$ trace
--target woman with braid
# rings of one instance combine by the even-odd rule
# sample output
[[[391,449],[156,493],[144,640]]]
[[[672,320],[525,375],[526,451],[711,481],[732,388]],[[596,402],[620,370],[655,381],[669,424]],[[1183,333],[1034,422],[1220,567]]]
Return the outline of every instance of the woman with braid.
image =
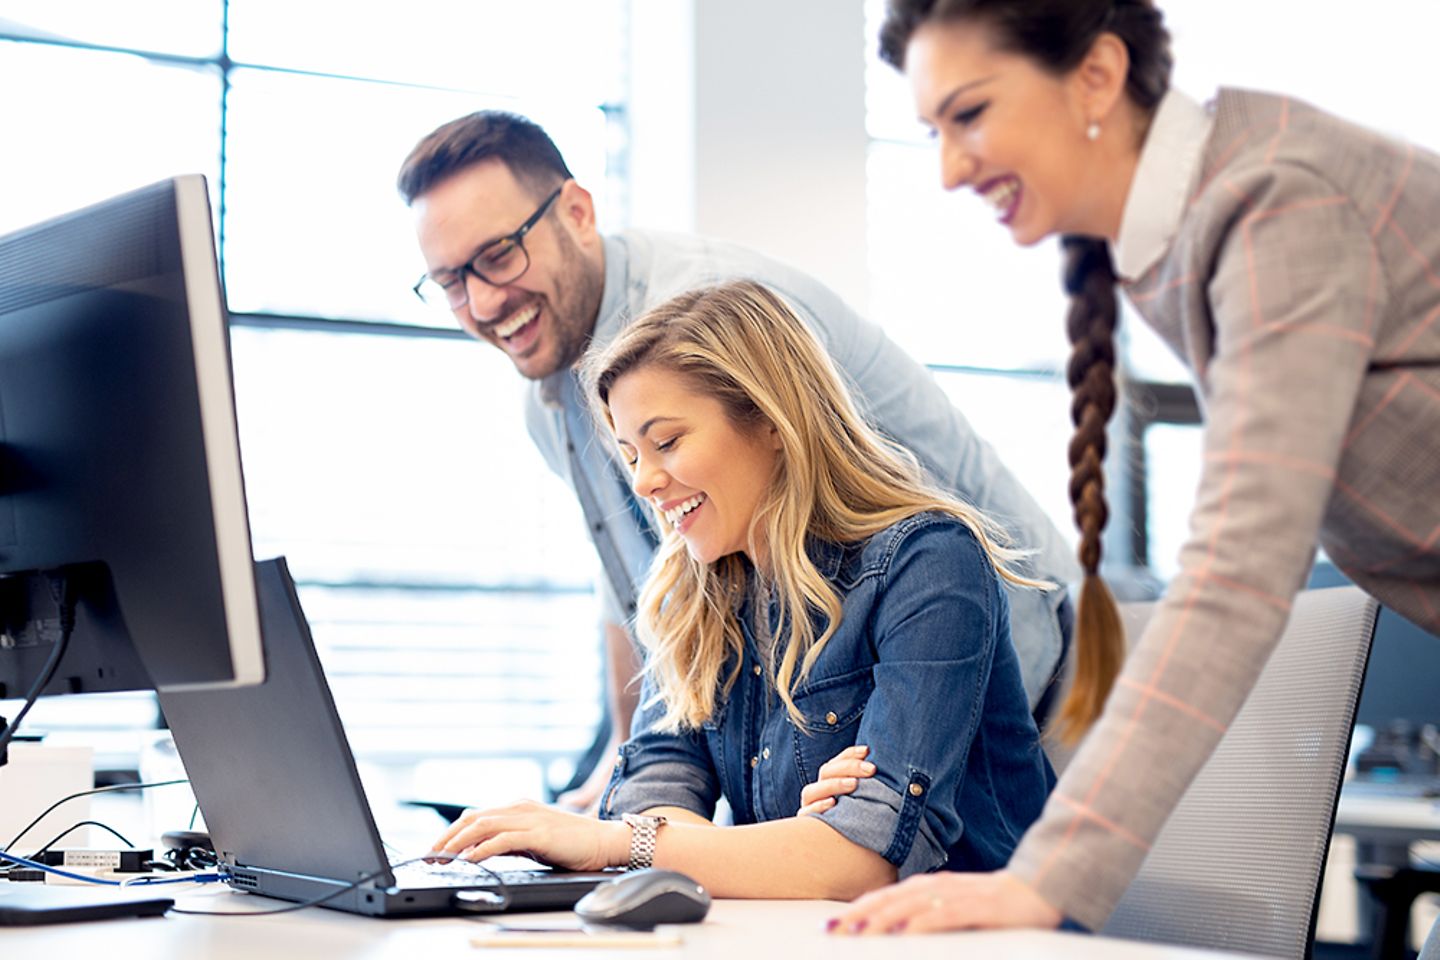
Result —
[[[1440,630],[1440,234],[1432,226],[1440,200],[1440,157],[1338,120],[1291,98],[1223,88],[1207,107],[1169,89],[1171,57],[1161,13],[1147,0],[891,0],[880,39],[882,57],[908,75],[920,117],[937,135],[944,188],[976,190],[1021,246],[1062,234],[1074,353],[1067,374],[1074,393],[1071,492],[1087,576],[1077,619],[1077,689],[1061,715],[1073,731],[1090,730],[1037,821],[1002,871],[916,877],[867,895],[836,919],[839,933],[993,926],[1103,925],[1169,814],[1240,708],[1278,640],[1320,543],[1353,581],[1426,630]],[[1191,368],[1205,413],[1203,473],[1178,574],[1117,678],[1123,647],[1114,604],[1098,578],[1100,532],[1105,522],[1103,427],[1114,405],[1115,285]]]

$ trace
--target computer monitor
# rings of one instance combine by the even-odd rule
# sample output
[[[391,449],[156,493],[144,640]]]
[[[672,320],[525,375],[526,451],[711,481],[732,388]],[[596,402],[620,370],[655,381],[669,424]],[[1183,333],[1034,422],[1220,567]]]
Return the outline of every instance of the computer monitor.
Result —
[[[264,678],[262,644],[233,398],[226,315],[218,275],[206,183],[200,175],[174,178],[0,238],[0,699],[21,698],[38,680],[63,631],[71,637],[45,694],[147,689],[178,690],[259,683]]]
[[[1427,725],[1440,725],[1440,696],[1436,695],[1435,678],[1440,675],[1440,638],[1425,631],[1387,607],[1382,606],[1357,710],[1357,722],[1382,730],[1400,721],[1417,731]],[[1313,588],[1346,585],[1352,582],[1329,562],[1316,563],[1308,585]]]

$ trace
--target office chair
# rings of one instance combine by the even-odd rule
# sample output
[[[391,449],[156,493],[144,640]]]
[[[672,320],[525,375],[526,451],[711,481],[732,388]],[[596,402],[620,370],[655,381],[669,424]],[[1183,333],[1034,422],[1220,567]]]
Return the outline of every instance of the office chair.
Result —
[[[1319,891],[1358,700],[1378,613],[1378,603],[1356,587],[1301,591],[1296,599],[1287,628],[1244,706],[1174,811],[1103,932],[1113,936],[1289,958],[1307,957],[1313,941]],[[1138,638],[1153,604],[1122,604],[1128,643]]]

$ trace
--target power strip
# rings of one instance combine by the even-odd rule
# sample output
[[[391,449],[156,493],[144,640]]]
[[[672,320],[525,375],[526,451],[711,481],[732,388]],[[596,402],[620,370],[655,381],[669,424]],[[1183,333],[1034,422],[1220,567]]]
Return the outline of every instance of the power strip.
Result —
[[[138,873],[147,871],[146,863],[154,859],[153,849],[120,850],[86,849],[48,850],[39,855],[36,862],[72,870],[95,871],[113,871],[119,873]]]

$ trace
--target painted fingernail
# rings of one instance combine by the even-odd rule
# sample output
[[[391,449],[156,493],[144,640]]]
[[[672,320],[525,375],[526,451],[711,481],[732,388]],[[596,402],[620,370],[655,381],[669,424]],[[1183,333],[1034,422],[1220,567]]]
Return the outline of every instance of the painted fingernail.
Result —
[[[832,917],[827,920],[825,924],[826,933],[835,931],[838,927],[840,923],[840,919],[837,917]]]
[[[860,919],[852,927],[852,932],[858,934],[863,932],[868,925],[868,921],[864,919]]]
[[[899,934],[904,932],[908,924],[908,919],[901,919],[889,927],[887,932],[891,934]]]

